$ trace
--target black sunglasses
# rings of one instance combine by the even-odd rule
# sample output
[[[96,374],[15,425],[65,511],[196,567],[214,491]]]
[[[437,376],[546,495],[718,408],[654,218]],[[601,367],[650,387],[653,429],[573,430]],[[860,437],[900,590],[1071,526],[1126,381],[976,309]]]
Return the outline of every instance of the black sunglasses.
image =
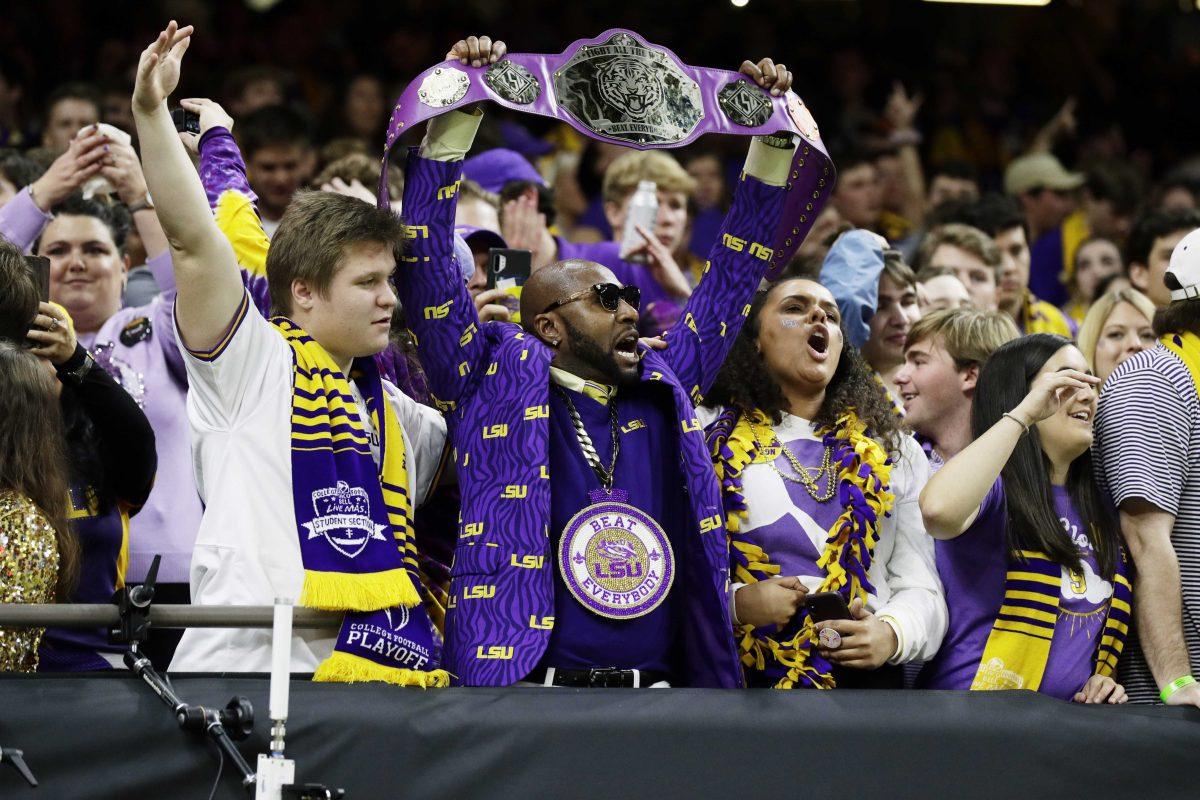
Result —
[[[553,302],[544,309],[542,313],[547,313],[569,303],[585,298],[592,292],[596,294],[602,307],[607,311],[616,312],[619,306],[620,301],[623,300],[636,310],[640,308],[641,290],[636,286],[621,286],[611,283],[599,283],[563,299]]]

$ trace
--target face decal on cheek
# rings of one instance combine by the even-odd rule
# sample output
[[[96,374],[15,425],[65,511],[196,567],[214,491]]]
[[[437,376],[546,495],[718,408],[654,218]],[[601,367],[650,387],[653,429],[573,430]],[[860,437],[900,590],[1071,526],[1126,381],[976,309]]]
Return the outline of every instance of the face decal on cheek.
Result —
[[[781,318],[780,323],[781,327],[788,329],[793,329],[799,327],[801,323],[800,320],[793,318]]]

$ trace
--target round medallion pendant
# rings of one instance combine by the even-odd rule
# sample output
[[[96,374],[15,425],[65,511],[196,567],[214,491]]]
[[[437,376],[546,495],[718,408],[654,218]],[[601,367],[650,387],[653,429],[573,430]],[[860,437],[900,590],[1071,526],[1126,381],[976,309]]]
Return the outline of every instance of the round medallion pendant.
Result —
[[[560,571],[567,588],[580,603],[596,614],[613,619],[633,619],[649,613],[663,603],[671,587],[675,572],[674,557],[669,540],[662,528],[651,516],[631,505],[613,501],[603,501],[585,507],[568,522],[561,539],[558,558]]]

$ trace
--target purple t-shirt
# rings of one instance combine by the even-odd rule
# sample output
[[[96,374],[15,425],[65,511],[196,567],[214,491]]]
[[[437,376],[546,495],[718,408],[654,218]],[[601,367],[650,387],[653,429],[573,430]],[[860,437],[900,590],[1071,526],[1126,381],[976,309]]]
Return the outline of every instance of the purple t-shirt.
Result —
[[[692,220],[692,233],[689,243],[689,251],[698,258],[706,259],[716,242],[728,210],[719,206],[699,211]]]
[[[1007,516],[1002,479],[998,478],[982,502],[977,520],[956,539],[935,542],[937,567],[945,589],[949,618],[949,628],[937,655],[922,672],[917,686],[933,689],[970,689],[997,613],[1002,605],[1008,563],[1006,529]],[[1095,656],[1112,591],[1112,583],[1100,576],[1096,557],[1065,487],[1055,486],[1052,493],[1061,522],[1079,548],[1082,562],[1080,574],[1063,567],[1058,618],[1039,692],[1069,701],[1095,672]]]

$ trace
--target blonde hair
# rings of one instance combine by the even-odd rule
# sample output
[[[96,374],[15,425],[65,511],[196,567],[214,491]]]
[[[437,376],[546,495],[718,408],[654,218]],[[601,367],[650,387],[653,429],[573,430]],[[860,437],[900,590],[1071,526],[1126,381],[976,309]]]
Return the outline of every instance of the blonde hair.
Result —
[[[1009,314],[996,311],[981,311],[973,309],[948,309],[934,312],[921,317],[910,328],[905,344],[906,349],[921,341],[930,340],[936,337],[940,340],[940,346],[952,359],[959,370],[964,369],[972,365],[982,365],[996,349],[1008,342],[1019,338],[1020,333]]]
[[[1151,300],[1138,290],[1131,288],[1122,288],[1104,294],[1092,304],[1079,328],[1077,338],[1077,346],[1084,356],[1090,367],[1095,368],[1094,359],[1097,345],[1103,328],[1115,307],[1122,302],[1128,303],[1136,308],[1147,320],[1148,325],[1153,322],[1156,308]]]
[[[499,194],[488,191],[482,187],[479,183],[469,179],[463,178],[460,185],[459,194],[459,200],[474,199],[482,201],[496,209],[499,210],[500,206],[500,198]]]
[[[673,156],[660,151],[635,151],[623,155],[614,160],[607,169],[602,183],[602,198],[606,202],[620,203],[637,188],[639,182],[645,180],[654,181],[659,190],[682,192],[689,195],[695,190],[696,182]]]
[[[974,255],[994,271],[996,282],[1000,283],[1001,263],[1001,254],[993,239],[977,228],[968,225],[955,223],[943,225],[929,232],[920,245],[917,261],[919,265],[918,280],[924,280],[937,274],[944,274],[944,271],[935,270],[930,262],[937,249],[943,245],[951,245]]]

